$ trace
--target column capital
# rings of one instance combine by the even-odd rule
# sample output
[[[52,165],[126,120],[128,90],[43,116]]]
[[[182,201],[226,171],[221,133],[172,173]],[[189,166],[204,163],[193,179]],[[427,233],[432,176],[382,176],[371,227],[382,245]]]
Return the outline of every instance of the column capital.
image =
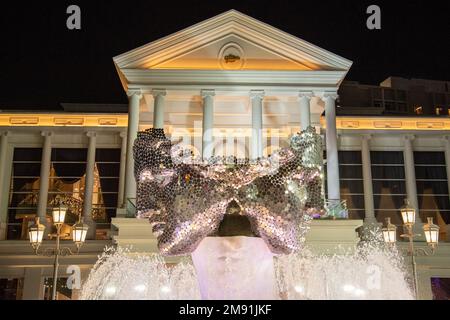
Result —
[[[41,136],[45,137],[49,137],[53,136],[53,132],[51,131],[42,131],[41,134]]]
[[[263,99],[265,95],[265,91],[263,90],[251,90],[250,93],[250,98],[253,99],[257,98],[259,99]]]
[[[300,99],[305,99],[310,100],[314,95],[315,94],[311,91],[300,91],[298,95]]]
[[[122,131],[122,132],[119,133],[119,136],[123,139],[125,139],[127,136],[127,132]]]
[[[201,96],[202,98],[209,97],[214,97],[215,95],[215,90],[213,89],[202,89],[201,92]]]
[[[87,133],[86,131],[86,136],[90,138],[93,138],[97,137],[97,132],[95,131],[88,131]]]
[[[338,99],[339,95],[335,92],[323,92],[315,94],[322,99],[322,100],[326,102],[328,100],[332,100],[334,101]]]
[[[0,136],[2,137],[6,137],[11,136],[11,131],[2,131],[1,133],[0,131]]]
[[[415,140],[416,136],[412,134],[407,134],[409,135],[404,135],[403,137],[404,141],[411,141]]]
[[[152,96],[155,98],[159,96],[161,96],[165,97],[167,95],[167,91],[164,89],[153,89],[151,92]]]
[[[372,139],[372,135],[370,134],[363,134],[360,136],[362,141],[370,141]]]
[[[128,90],[127,92],[127,96],[130,98],[134,96],[137,96],[139,100],[140,99],[141,99],[143,95],[142,96],[142,91],[140,90]]]

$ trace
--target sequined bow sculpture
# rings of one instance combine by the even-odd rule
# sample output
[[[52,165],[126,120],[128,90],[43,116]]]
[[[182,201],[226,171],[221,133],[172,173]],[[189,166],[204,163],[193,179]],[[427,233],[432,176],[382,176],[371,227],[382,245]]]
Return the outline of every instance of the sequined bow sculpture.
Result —
[[[322,173],[322,149],[320,136],[316,134],[313,128],[310,128],[290,138],[290,147],[281,149],[268,157],[256,160],[216,157],[203,161],[186,154],[186,149],[180,144],[173,144],[166,137],[162,129],[151,129],[139,133],[134,145],[135,175],[137,183],[137,215],[141,218],[148,218],[158,238],[158,248],[163,255],[179,255],[188,254],[194,251],[202,239],[216,232],[230,204],[238,204],[241,214],[247,216],[254,234],[262,238],[274,254],[287,254],[299,249],[312,216],[323,214]]]

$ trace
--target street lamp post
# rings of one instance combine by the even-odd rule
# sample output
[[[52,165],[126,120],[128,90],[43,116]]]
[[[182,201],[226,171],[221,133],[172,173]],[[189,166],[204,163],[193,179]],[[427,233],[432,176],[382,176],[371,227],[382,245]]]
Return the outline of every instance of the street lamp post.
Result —
[[[81,214],[77,223],[72,228],[72,236],[77,248],[77,252],[73,252],[70,248],[60,246],[61,229],[64,223],[66,214],[68,210],[67,206],[63,205],[61,201],[58,198],[57,205],[52,211],[53,222],[56,228],[56,244],[55,248],[48,248],[39,252],[40,246],[42,243],[45,230],[45,226],[40,223],[39,218],[36,218],[35,224],[29,228],[29,233],[30,243],[34,250],[36,255],[50,257],[54,257],[53,272],[52,300],[56,300],[58,271],[59,267],[59,256],[66,256],[78,254],[81,247],[85,241],[88,229],[88,226],[81,221]]]
[[[425,236],[427,243],[432,250],[428,251],[422,248],[414,248],[414,238],[421,235],[414,234],[413,229],[416,214],[415,209],[410,206],[409,201],[405,198],[405,205],[400,210],[404,226],[406,230],[406,233],[401,235],[402,238],[407,238],[409,242],[407,253],[411,258],[414,287],[414,292],[417,299],[418,295],[418,282],[417,271],[416,256],[423,255],[433,255],[438,244],[439,231],[439,227],[433,223],[433,217],[428,217],[428,223],[423,226]],[[386,226],[382,229],[384,241],[390,245],[395,245],[396,241],[396,226],[391,223],[390,218],[386,218]]]

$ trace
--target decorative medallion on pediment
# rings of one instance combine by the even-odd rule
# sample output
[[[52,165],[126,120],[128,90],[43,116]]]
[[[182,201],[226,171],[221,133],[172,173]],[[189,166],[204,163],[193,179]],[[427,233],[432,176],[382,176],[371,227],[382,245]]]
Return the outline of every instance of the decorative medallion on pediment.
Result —
[[[236,43],[232,42],[224,45],[220,50],[218,57],[220,65],[223,69],[230,70],[240,70],[244,68],[246,60],[245,55],[243,48]]]

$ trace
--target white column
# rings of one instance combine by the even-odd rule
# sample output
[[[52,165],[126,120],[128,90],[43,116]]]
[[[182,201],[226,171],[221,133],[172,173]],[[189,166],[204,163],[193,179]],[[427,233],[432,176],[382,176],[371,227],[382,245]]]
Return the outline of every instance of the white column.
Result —
[[[38,267],[29,267],[25,269],[23,288],[22,300],[43,300],[44,296],[43,295],[44,292],[43,287],[44,284],[42,272],[42,268]]]
[[[252,158],[254,159],[259,158],[263,156],[263,105],[264,91],[258,90],[252,90],[250,93],[251,104],[252,108],[252,144],[251,142]]]
[[[203,101],[203,120],[202,143],[202,155],[203,159],[207,159],[213,157],[213,147],[214,139],[213,141],[214,119],[214,102],[215,90],[202,90],[201,94]]]
[[[404,164],[406,188],[407,196],[410,202],[410,204],[416,211],[416,222],[420,223],[422,222],[419,215],[419,208],[418,203],[416,182],[415,171],[413,148],[412,143],[415,138],[414,135],[405,135],[404,138]]]
[[[339,97],[335,94],[324,94],[323,97],[325,104],[326,132],[327,167],[328,200],[334,202],[340,202],[340,187],[339,172],[338,149],[336,122],[335,100]]]
[[[5,176],[7,171],[6,167],[7,165],[6,160],[7,156],[8,144],[8,140],[9,132],[5,131],[0,133],[0,201],[4,202],[4,201],[8,202],[9,189],[6,184],[10,179]],[[6,240],[7,233],[8,213],[7,206],[1,206],[0,210],[0,240]]]
[[[87,162],[86,169],[84,196],[83,207],[83,219],[85,223],[89,225],[89,228],[87,238],[90,239],[95,239],[95,223],[92,218],[92,204],[93,200],[94,178],[95,165],[96,145],[96,132],[87,132],[88,142]]]
[[[38,205],[37,214],[40,219],[40,223],[47,225],[47,219],[46,221],[47,213],[48,196],[49,186],[49,178],[51,166],[51,153],[52,147],[51,142],[52,132],[45,131],[41,133],[44,138],[41,160],[40,180],[39,187]],[[45,237],[47,233],[46,231]]]
[[[311,105],[312,92],[300,92],[299,96],[300,104],[300,117],[301,131],[303,131],[307,129],[311,124],[311,120],[310,109]]]
[[[134,168],[133,147],[139,128],[139,114],[140,102],[142,95],[140,91],[133,91],[128,93],[129,99],[128,123],[127,142],[126,167],[124,200],[125,204],[129,199],[136,199],[136,183],[134,175]]]
[[[125,204],[124,200],[125,180],[126,163],[127,147],[127,136],[126,132],[122,132],[120,133],[121,145],[120,166],[119,178],[118,199],[118,205],[117,203],[118,208],[124,208]]]
[[[163,129],[164,127],[164,110],[165,102],[166,90],[153,90],[152,92],[154,99],[154,105],[153,124],[153,128]]]
[[[362,135],[361,140],[362,169],[363,177],[364,196],[365,212],[365,224],[372,224],[377,223],[374,210],[373,188],[372,181],[371,167],[370,148],[369,144],[371,137],[370,135]]]

